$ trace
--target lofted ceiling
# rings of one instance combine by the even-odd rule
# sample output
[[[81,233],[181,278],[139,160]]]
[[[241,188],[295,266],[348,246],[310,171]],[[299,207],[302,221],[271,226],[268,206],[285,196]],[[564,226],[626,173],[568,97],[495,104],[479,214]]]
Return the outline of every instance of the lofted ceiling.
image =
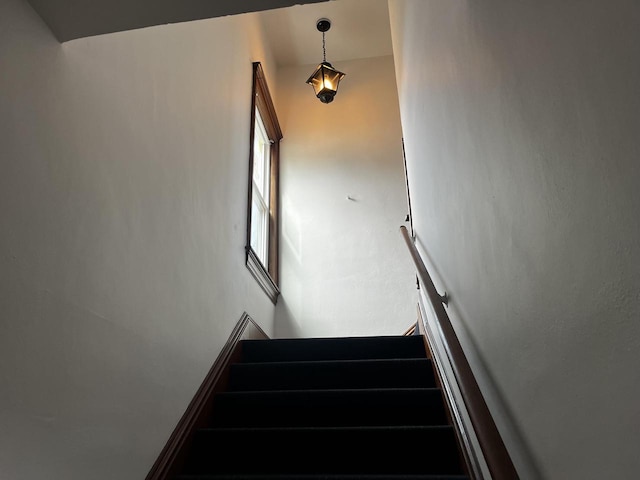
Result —
[[[316,21],[323,16],[332,20],[332,26],[326,35],[327,61],[332,62],[388,55],[392,55],[392,49],[387,0],[150,0],[27,0],[43,19],[58,39],[62,42],[78,38],[151,26],[258,11],[267,41],[278,66],[303,65],[317,63],[322,60],[322,34],[316,30]]]
[[[322,35],[316,28],[316,21],[324,16],[332,21],[332,27],[326,34],[327,61],[332,62],[363,58],[392,55],[392,47],[387,0],[337,0],[328,2],[296,6],[274,10],[265,11],[260,14],[267,41],[270,45],[276,64],[280,66],[302,65],[316,63],[322,61]]]
[[[60,42],[78,38],[171,23],[175,23],[249,12],[286,7],[299,4],[322,2],[327,0],[27,0],[49,27]]]

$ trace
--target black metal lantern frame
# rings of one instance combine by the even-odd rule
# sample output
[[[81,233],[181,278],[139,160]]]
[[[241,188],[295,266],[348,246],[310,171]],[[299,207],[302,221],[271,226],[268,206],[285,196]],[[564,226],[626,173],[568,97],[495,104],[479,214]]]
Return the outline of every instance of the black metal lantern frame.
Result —
[[[317,97],[323,103],[327,104],[332,102],[338,90],[339,83],[346,74],[339,71],[332,66],[326,59],[325,32],[329,30],[331,26],[330,20],[323,18],[318,20],[316,25],[318,30],[322,32],[323,40],[323,60],[318,66],[314,72],[309,78],[306,83],[312,86]]]

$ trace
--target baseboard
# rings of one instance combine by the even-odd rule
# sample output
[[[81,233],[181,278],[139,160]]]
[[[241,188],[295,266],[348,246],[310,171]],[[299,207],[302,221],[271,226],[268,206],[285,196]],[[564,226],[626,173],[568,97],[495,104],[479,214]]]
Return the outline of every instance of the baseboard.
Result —
[[[225,389],[228,379],[229,366],[241,357],[240,341],[248,339],[269,339],[266,334],[245,311],[241,317],[194,397],[167,442],[147,476],[145,480],[168,480],[176,474],[188,449],[192,434],[206,419],[209,415],[211,410],[213,397],[216,393]]]

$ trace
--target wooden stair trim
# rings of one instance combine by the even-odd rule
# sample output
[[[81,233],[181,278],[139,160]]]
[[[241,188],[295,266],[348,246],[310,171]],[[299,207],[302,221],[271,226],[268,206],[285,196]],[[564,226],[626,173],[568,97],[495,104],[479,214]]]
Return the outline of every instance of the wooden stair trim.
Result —
[[[216,393],[225,389],[227,384],[230,364],[238,360],[241,356],[241,341],[251,339],[269,339],[268,335],[253,320],[248,313],[244,312],[234,328],[231,334],[186,410],[178,423],[151,469],[144,480],[168,480],[177,474],[183,460],[188,450],[193,432],[204,423],[211,410],[213,397]]]
[[[423,314],[424,304],[421,296],[419,294],[418,298],[417,313],[418,319],[417,324],[418,334],[422,337],[428,357],[432,362],[436,386],[440,391],[445,407],[445,411],[449,424],[453,426],[455,431],[457,440],[456,444],[465,470],[465,474],[469,479],[478,480],[483,479],[481,468],[479,467],[476,453],[473,447],[464,423],[461,418],[460,407],[457,400],[450,387],[441,362],[443,361],[437,353],[434,345],[433,333],[428,326],[425,316]]]
[[[405,226],[401,226],[400,230],[413,260],[420,280],[420,288],[424,290],[434,315],[446,353],[453,371],[454,378],[459,388],[474,431],[480,445],[481,450],[493,480],[517,480],[519,477],[509,453],[499,432],[476,380],[465,353],[444,307],[449,302],[445,292],[444,297],[438,293],[429,273],[414,243],[414,239],[409,234]]]
[[[409,336],[414,335],[416,328],[416,323],[415,323],[410,326],[409,326],[407,330],[405,330],[402,334],[402,336]]]

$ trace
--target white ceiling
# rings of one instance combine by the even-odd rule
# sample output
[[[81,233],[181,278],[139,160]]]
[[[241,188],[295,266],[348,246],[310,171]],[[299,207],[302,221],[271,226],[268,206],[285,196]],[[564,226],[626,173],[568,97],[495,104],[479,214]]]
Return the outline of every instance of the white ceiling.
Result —
[[[327,58],[329,62],[388,55],[392,53],[387,0],[152,0],[28,0],[60,41],[89,36],[157,25],[263,10],[260,14],[266,34],[278,66],[287,66],[317,63],[322,60],[322,34],[316,30],[316,21],[325,16],[332,21],[332,27],[326,35],[327,45]]]
[[[290,6],[296,4],[323,1],[327,0],[28,0],[49,27],[58,40],[62,42],[83,37],[171,23],[175,23]]]
[[[289,7],[266,11],[260,13],[267,39],[272,49],[275,61],[280,66],[316,64],[322,61],[322,35],[316,28],[316,21],[324,16],[332,21],[332,27],[326,34],[327,61],[332,62],[388,55],[392,55],[392,49],[387,0],[335,0],[327,2]]]

